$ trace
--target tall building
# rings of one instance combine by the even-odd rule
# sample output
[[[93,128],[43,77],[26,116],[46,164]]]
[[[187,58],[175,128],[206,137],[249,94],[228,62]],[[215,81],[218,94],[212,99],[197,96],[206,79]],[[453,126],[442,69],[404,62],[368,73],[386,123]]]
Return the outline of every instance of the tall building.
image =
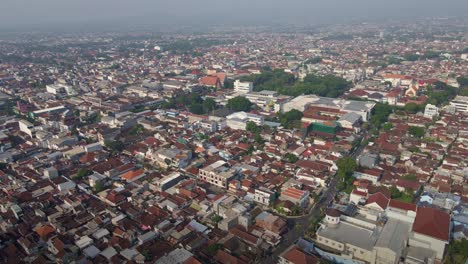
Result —
[[[457,112],[463,112],[467,113],[468,111],[468,96],[456,96],[450,103],[451,106],[454,106]]]
[[[432,118],[439,115],[439,108],[436,106],[431,104],[427,104],[425,108],[424,115],[424,116],[428,118]]]
[[[251,82],[242,82],[239,80],[235,80],[234,85],[234,89],[236,92],[243,93],[248,93],[253,91],[253,83]]]

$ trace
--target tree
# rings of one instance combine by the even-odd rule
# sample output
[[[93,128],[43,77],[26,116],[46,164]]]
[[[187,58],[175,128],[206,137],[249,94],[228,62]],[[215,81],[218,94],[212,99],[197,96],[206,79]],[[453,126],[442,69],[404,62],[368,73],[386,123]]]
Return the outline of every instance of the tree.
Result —
[[[211,219],[215,224],[219,223],[222,219],[222,217],[216,214],[212,216]]]
[[[339,159],[336,164],[338,168],[338,174],[340,177],[344,177],[349,176],[357,169],[357,165],[356,160],[350,157],[344,157],[340,159]]]
[[[408,130],[408,133],[413,136],[415,137],[422,138],[425,134],[425,129],[421,127],[410,126]]]
[[[285,159],[290,163],[295,163],[300,159],[297,156],[291,153],[287,153],[285,156]]]
[[[382,126],[382,129],[387,132],[391,130],[393,128],[393,124],[388,122],[386,123]]]
[[[92,174],[92,171],[85,168],[80,168],[77,172],[74,178],[75,179],[77,179],[75,180],[81,179],[87,176]]]
[[[246,126],[246,130],[255,134],[260,133],[262,129],[259,125],[258,127],[255,122],[250,121],[248,122],[247,122]]]
[[[339,77],[331,75],[321,76],[311,74],[305,77],[303,81],[301,81],[291,74],[278,69],[273,71],[271,70],[266,70],[260,74],[256,74],[240,79],[243,81],[249,81],[254,83],[254,91],[268,90],[277,92],[284,95],[295,96],[303,94],[313,94],[330,97],[337,97],[345,93],[350,88],[350,83]]]
[[[207,249],[207,253],[212,256],[216,255],[217,251],[222,249],[223,247],[223,245],[222,244],[214,243],[209,245],[208,245],[206,249]]]
[[[415,103],[410,103],[406,104],[404,108],[407,112],[415,114],[416,113],[421,110],[422,107],[419,105]]]
[[[449,264],[465,264],[468,257],[468,240],[466,239],[462,239],[460,240],[453,240],[449,245],[447,251],[446,259],[445,259],[444,263]]]
[[[389,116],[393,111],[393,107],[387,104],[379,103],[377,103],[374,108],[373,111],[373,115],[371,116],[370,123],[374,128],[378,128],[387,121]]]
[[[459,83],[460,87],[465,88],[463,87],[468,87],[468,75],[466,76],[461,76],[457,78],[457,82]]]
[[[345,190],[345,192],[351,192],[353,188],[352,184],[354,179],[353,180],[352,173],[357,169],[357,165],[356,160],[350,157],[344,157],[340,159],[339,159],[336,164],[338,168],[338,170],[337,174],[339,178],[339,186],[338,184],[339,189]]]
[[[320,57],[313,57],[309,59],[308,59],[303,63],[306,64],[317,64],[321,62],[322,60],[322,58]]]
[[[391,186],[389,190],[391,195],[392,200],[393,199],[397,199],[401,197],[402,195],[402,194],[396,186]]]
[[[286,128],[292,128],[296,127],[298,122],[296,121],[300,121],[302,119],[303,115],[303,113],[297,110],[294,109],[282,114],[279,114],[279,120],[282,126]]]
[[[98,193],[104,190],[105,189],[105,185],[100,181],[97,181],[94,187],[93,188],[95,193]]]
[[[143,125],[139,124],[136,125],[130,129],[129,134],[132,135],[136,135],[141,134],[144,130],[144,129]]]
[[[200,114],[198,115],[204,114],[204,109],[202,104],[197,103],[195,104],[191,104],[189,107],[189,111],[194,114]]]
[[[255,140],[257,144],[262,145],[264,144],[264,140],[262,136],[261,137],[260,133],[256,133],[254,137],[254,141]]]
[[[402,179],[412,181],[417,181],[418,179],[416,175],[412,174],[410,174],[403,176]]]
[[[291,215],[296,216],[300,214],[301,212],[301,208],[296,205],[295,206],[291,208]]]
[[[417,61],[420,57],[419,55],[415,54],[409,54],[404,56],[405,60],[410,61]]]
[[[118,141],[105,141],[105,146],[113,152],[119,152],[123,151],[125,147],[123,143],[123,142],[116,140]]]
[[[215,109],[216,109],[216,104],[215,100],[214,100],[211,98],[206,98],[203,102],[203,108],[205,112],[209,112]]]
[[[252,104],[247,98],[240,96],[238,96],[228,100],[227,107],[228,108],[235,111],[248,111],[251,109],[252,105]]]

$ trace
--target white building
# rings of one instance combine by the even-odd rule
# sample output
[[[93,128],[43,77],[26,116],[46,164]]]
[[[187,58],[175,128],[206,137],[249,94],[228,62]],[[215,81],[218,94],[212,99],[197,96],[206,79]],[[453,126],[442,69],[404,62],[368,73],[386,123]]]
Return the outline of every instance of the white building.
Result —
[[[269,205],[273,200],[274,196],[274,192],[262,187],[258,188],[260,189],[255,189],[254,200],[259,203],[266,205]]]
[[[229,167],[225,161],[219,160],[199,170],[198,178],[209,183],[223,188],[227,188],[228,184],[227,184],[229,180],[235,177],[239,172],[235,169]]]
[[[455,107],[456,111],[468,113],[468,96],[456,96],[450,103],[450,105]]]
[[[273,107],[280,97],[277,92],[273,91],[263,90],[264,91],[256,92],[252,92],[245,95],[246,98],[253,103],[262,108],[268,108]]]
[[[241,112],[237,112],[230,115],[226,117],[227,120],[226,125],[231,128],[234,129],[245,130],[248,122],[253,122],[257,125],[262,126],[264,123],[264,118],[261,116],[244,112],[243,111]]]
[[[19,123],[19,127],[20,131],[27,134],[31,137],[34,137],[35,132],[35,128],[33,124],[26,120],[21,120],[17,123]]]
[[[242,82],[239,80],[235,80],[234,85],[234,91],[235,91],[239,93],[249,93],[253,91],[253,83],[251,82]]]
[[[72,87],[66,85],[60,84],[52,84],[50,85],[46,85],[46,91],[49,93],[56,95],[71,95],[73,94],[73,90]]]
[[[282,104],[275,105],[275,111],[287,112],[294,109],[303,112],[310,106],[315,106],[338,110],[343,113],[353,113],[357,114],[361,116],[363,122],[367,122],[370,118],[372,109],[376,106],[376,102],[361,101],[347,100],[335,98],[321,97],[314,95],[302,95]]]
[[[424,116],[428,118],[432,118],[439,115],[439,108],[436,106],[431,104],[427,104],[425,108],[424,115]]]
[[[377,217],[371,212],[362,211],[357,217],[352,217],[341,215],[341,212],[335,209],[328,209],[324,220],[317,232],[317,245],[332,248],[342,254],[340,255],[369,263],[390,264],[399,263],[400,258],[404,252],[406,245],[407,238],[411,228],[411,223],[404,222],[400,220],[390,218],[382,225],[377,221]]]

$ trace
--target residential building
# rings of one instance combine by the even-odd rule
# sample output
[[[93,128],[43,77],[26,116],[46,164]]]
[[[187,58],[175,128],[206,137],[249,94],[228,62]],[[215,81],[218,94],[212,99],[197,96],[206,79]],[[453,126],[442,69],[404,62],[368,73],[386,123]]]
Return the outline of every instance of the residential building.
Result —
[[[281,193],[280,200],[288,200],[301,207],[307,207],[309,204],[309,196],[310,192],[308,191],[300,190],[292,187],[285,190]]]
[[[228,181],[232,179],[237,176],[238,172],[235,168],[229,167],[228,163],[224,161],[219,160],[199,170],[198,179],[208,182],[211,184],[224,188],[228,188]]]

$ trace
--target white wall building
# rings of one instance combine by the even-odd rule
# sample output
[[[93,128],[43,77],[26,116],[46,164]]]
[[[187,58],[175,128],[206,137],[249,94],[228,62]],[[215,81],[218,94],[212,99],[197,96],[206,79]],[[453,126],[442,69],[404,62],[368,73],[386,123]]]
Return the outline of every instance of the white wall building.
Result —
[[[52,84],[50,85],[46,85],[46,91],[49,93],[56,95],[69,95],[73,94],[73,90],[72,87],[66,85],[60,84]]]
[[[239,80],[235,80],[234,85],[234,91],[235,91],[239,93],[249,93],[253,91],[253,83],[251,82],[242,82]]]
[[[237,112],[230,115],[226,117],[227,120],[226,125],[231,128],[234,129],[245,130],[248,122],[253,122],[261,127],[264,123],[264,118],[261,116],[244,112],[243,111],[241,112]]]
[[[468,96],[456,96],[450,103],[450,105],[455,107],[456,111],[468,113]]]
[[[432,118],[439,115],[439,108],[436,106],[431,104],[427,104],[425,108],[424,115],[424,116],[428,118]]]

